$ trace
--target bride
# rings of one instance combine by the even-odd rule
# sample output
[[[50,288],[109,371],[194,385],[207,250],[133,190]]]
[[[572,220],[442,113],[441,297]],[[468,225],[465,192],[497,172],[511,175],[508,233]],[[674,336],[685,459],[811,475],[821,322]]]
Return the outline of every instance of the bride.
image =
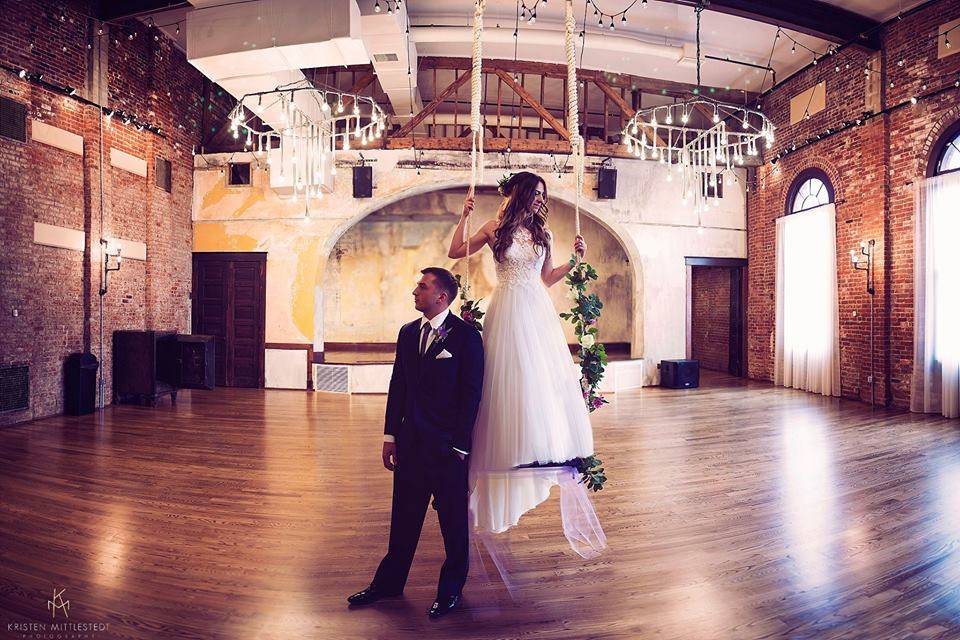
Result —
[[[489,245],[496,262],[497,283],[488,305],[483,330],[485,369],[480,407],[474,430],[470,464],[470,509],[475,530],[480,533],[499,533],[517,524],[522,515],[548,498],[552,486],[561,482],[563,470],[544,466],[594,454],[592,430],[579,381],[558,315],[546,289],[563,279],[573,266],[568,261],[554,267],[551,232],[547,227],[546,183],[537,175],[526,171],[514,174],[501,188],[504,198],[495,220],[488,221],[469,239],[471,254]],[[474,207],[474,198],[466,198],[459,225],[450,244],[449,258],[465,257],[467,246],[463,239],[464,226]],[[587,248],[582,237],[577,236],[573,250],[582,257]],[[542,467],[517,469],[535,463]]]

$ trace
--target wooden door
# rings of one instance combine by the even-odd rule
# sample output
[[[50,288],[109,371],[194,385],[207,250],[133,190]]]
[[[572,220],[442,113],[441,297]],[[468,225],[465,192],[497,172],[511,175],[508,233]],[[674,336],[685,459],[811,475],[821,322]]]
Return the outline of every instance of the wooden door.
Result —
[[[193,333],[215,336],[216,384],[221,386],[262,388],[264,377],[265,303],[265,279],[266,253],[227,253],[214,252],[193,254]]]

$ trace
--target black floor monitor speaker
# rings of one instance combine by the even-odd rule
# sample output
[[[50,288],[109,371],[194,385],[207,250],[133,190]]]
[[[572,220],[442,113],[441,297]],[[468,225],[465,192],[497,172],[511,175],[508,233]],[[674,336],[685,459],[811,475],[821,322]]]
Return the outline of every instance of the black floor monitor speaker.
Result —
[[[599,199],[615,199],[617,188],[617,169],[609,167],[600,167],[598,171],[598,183],[597,190]]]
[[[372,166],[365,165],[353,167],[353,198],[368,198],[372,197]]]
[[[699,386],[699,361],[695,360],[678,359],[676,360],[662,360],[660,365],[661,381],[661,386],[671,388],[695,388]]]

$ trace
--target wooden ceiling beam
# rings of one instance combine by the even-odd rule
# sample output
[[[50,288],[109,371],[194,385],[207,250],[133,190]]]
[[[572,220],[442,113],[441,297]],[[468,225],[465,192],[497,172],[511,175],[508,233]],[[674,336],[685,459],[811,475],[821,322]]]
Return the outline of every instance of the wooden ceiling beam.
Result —
[[[594,78],[593,82],[603,93],[619,107],[627,120],[633,117],[636,113],[634,109],[627,104],[619,94],[612,87],[602,80]],[[643,130],[663,147],[667,146],[661,137],[648,125],[641,122],[638,126]]]
[[[570,137],[570,133],[557,118],[550,113],[542,104],[523,87],[515,81],[510,74],[502,70],[496,70],[495,74],[506,84],[525,102],[557,133],[565,140],[569,141]]]
[[[439,105],[443,102],[470,78],[472,73],[469,67],[465,72],[457,76],[452,83],[448,86],[395,133],[393,137],[404,137],[410,134],[428,116],[436,110]]]
[[[820,38],[838,44],[850,42],[871,50],[880,50],[879,22],[840,6],[820,0],[710,0],[706,5],[707,10],[745,18]],[[662,0],[676,4],[691,5],[691,0]]]
[[[755,101],[759,94],[755,92],[706,86],[698,87],[694,84],[595,70],[578,70],[578,78],[583,81],[601,80],[611,87],[618,88],[622,87],[650,94],[665,95],[682,99],[689,98],[698,93],[715,100],[737,104]],[[567,77],[566,65],[550,63],[493,59],[484,59],[481,70],[485,73],[495,73],[498,69],[510,74],[519,73],[534,74],[549,78],[563,79]],[[420,70],[431,69],[466,70],[472,67],[470,58],[431,56],[424,56],[419,59]]]

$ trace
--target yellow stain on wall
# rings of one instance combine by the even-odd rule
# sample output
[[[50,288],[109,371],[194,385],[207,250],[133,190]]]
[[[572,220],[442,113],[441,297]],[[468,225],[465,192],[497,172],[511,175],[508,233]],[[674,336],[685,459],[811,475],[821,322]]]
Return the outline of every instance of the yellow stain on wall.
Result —
[[[306,341],[312,341],[314,333],[314,289],[316,281],[322,243],[320,238],[315,237],[297,238],[293,248],[297,255],[297,266],[292,288],[292,318],[295,325],[300,331]]]
[[[204,209],[210,208],[216,205],[227,195],[228,191],[223,179],[213,181],[211,189],[204,194],[201,207]]]
[[[228,188],[222,179],[214,182],[209,190],[204,195],[202,201],[202,209],[208,209],[220,204],[222,209],[228,208],[222,205],[222,201],[228,196],[234,196],[241,195],[246,191],[246,196],[237,208],[229,212],[230,217],[239,218],[250,208],[254,205],[265,200],[265,194],[263,189],[252,188],[248,187],[239,187]]]
[[[196,221],[193,226],[194,230],[193,251],[230,251],[239,252],[256,250],[258,244],[256,239],[248,235],[228,233],[225,222],[206,222]]]

